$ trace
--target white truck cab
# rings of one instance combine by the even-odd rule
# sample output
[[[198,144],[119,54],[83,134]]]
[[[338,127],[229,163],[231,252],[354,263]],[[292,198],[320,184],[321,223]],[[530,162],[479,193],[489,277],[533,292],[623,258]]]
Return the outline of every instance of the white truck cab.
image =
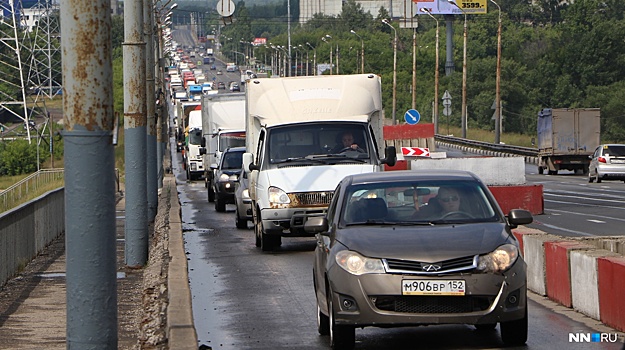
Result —
[[[202,136],[202,118],[200,110],[194,110],[189,113],[189,122],[187,131],[185,156],[187,180],[192,181],[200,178],[204,173],[204,169],[202,159],[200,152]]]
[[[249,191],[252,202],[252,209],[256,243],[263,251],[270,250],[281,244],[281,237],[309,236],[302,228],[309,217],[324,216],[337,185],[344,176],[351,174],[381,171],[384,164],[395,165],[397,153],[392,145],[383,149],[383,117],[380,76],[372,74],[251,79],[247,85],[246,126],[246,143],[247,151],[242,158],[245,171],[249,172]]]

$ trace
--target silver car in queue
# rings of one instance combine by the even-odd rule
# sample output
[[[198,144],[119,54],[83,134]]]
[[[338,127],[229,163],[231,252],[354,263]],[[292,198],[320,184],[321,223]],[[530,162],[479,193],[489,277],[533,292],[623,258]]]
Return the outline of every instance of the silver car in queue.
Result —
[[[355,346],[355,329],[368,326],[385,327],[446,324],[472,324],[479,330],[492,330],[499,324],[503,345],[523,345],[527,340],[528,320],[526,290],[526,265],[519,251],[519,244],[510,229],[533,221],[532,214],[526,210],[514,209],[505,216],[487,187],[474,174],[464,171],[442,170],[392,171],[347,176],[338,185],[325,217],[310,218],[303,227],[310,233],[315,233],[317,241],[313,269],[313,279],[317,304],[317,326],[320,334],[329,335],[332,349],[349,349]],[[452,212],[441,213],[443,205],[458,205]]]

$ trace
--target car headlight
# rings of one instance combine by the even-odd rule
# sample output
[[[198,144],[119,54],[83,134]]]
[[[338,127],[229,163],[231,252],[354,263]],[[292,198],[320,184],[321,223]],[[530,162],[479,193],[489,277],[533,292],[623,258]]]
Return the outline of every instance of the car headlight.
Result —
[[[268,191],[269,193],[269,201],[270,203],[283,204],[289,204],[290,200],[286,192],[279,188],[275,187],[269,187]]]
[[[486,272],[502,272],[510,268],[518,258],[519,254],[517,246],[510,244],[504,244],[488,254],[480,256],[478,259],[478,270]]]
[[[225,174],[221,174],[218,180],[220,182],[226,182],[230,180],[230,176],[229,175],[224,173]]]
[[[345,250],[337,253],[335,257],[337,264],[346,271],[354,275],[359,275],[375,273],[386,273],[382,261],[383,260],[365,257],[353,251]]]

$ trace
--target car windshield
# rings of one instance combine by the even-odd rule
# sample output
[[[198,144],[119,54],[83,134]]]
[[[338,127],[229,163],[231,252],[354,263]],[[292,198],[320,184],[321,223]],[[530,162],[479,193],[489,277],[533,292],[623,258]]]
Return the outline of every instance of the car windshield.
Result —
[[[347,225],[376,224],[435,225],[440,224],[459,223],[494,222],[501,220],[494,205],[486,194],[484,188],[476,181],[438,181],[428,181],[397,183],[375,183],[351,186],[348,190],[342,212],[342,221]]]
[[[625,155],[625,145],[609,145],[604,148],[603,153],[604,155],[608,155],[612,157],[624,157]]]
[[[347,124],[317,123],[312,123],[304,125],[277,127],[272,130],[269,139],[269,157],[272,164],[290,163],[287,165],[292,167],[295,163],[310,164],[308,163],[321,164],[339,163],[344,161],[361,163],[370,160],[368,136],[364,125],[351,123]]]
[[[242,158],[243,152],[226,152],[223,157],[221,167],[222,170],[240,170],[242,167]]]
[[[194,129],[189,132],[189,144],[196,145],[200,145],[201,143],[202,138],[202,134],[200,129]]]

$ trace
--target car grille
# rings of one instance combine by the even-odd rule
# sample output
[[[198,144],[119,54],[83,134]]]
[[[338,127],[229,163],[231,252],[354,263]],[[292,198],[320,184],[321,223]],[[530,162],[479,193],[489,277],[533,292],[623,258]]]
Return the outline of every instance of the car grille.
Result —
[[[329,204],[333,196],[333,192],[310,192],[294,193],[290,193],[289,196],[291,203],[290,207],[301,207],[322,206],[327,207]]]
[[[404,313],[441,314],[450,314],[476,312],[487,310],[494,301],[494,297],[484,296],[369,296],[374,304],[379,310]]]
[[[433,263],[429,262],[412,261],[395,259],[385,259],[383,260],[387,268],[387,271],[391,273],[405,273],[428,274],[438,274],[475,269],[477,266],[477,256],[467,256]]]

